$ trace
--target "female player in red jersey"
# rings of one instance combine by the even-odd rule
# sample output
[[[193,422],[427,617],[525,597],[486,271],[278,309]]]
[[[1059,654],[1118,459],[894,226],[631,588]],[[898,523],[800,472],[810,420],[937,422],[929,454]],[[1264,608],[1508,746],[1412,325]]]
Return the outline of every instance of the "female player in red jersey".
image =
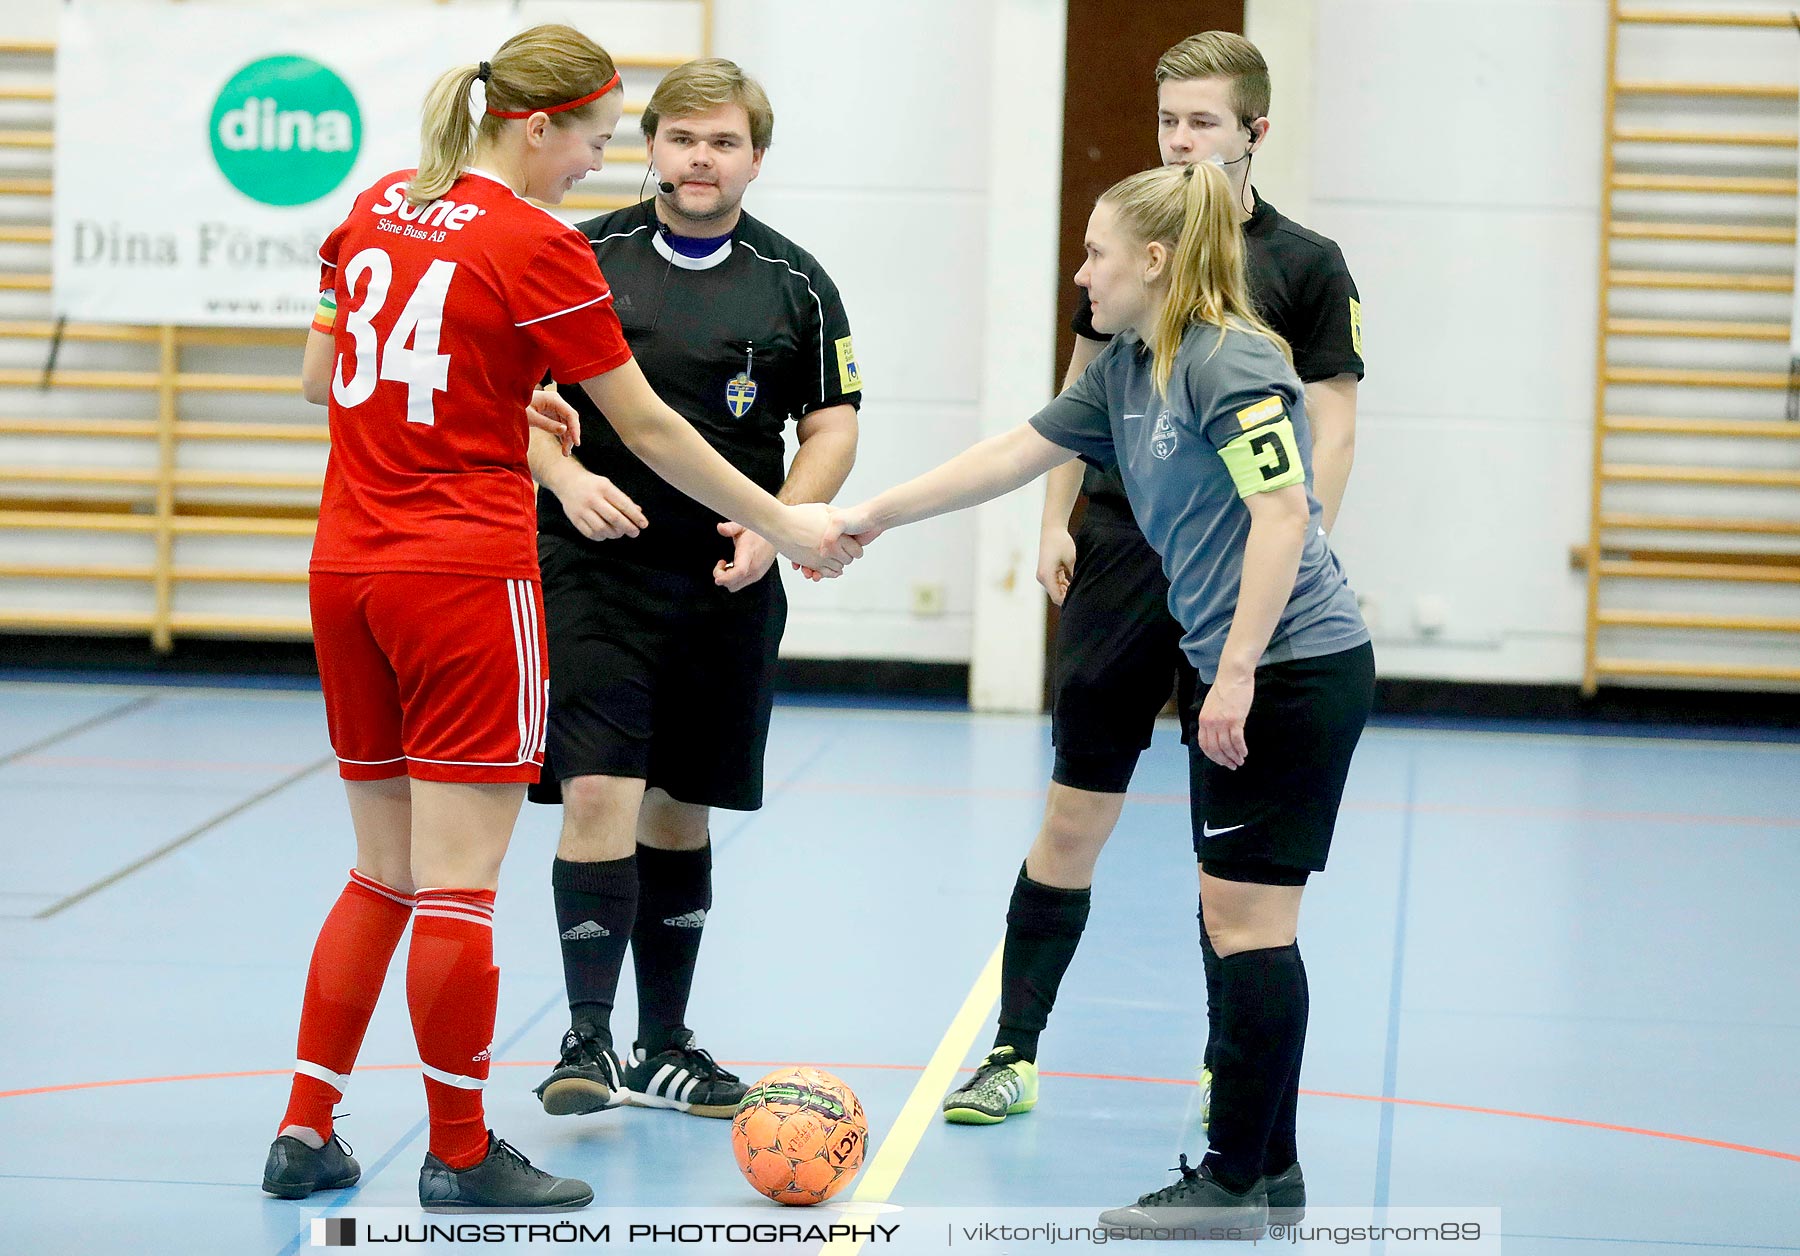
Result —
[[[854,543],[823,549],[827,507],[782,505],[735,470],[651,390],[630,353],[587,239],[525,198],[552,204],[599,164],[623,110],[618,74],[608,53],[571,27],[542,25],[508,40],[489,61],[444,73],[425,100],[422,164],[377,179],[323,244],[320,310],[306,348],[302,382],[307,400],[329,405],[331,448],[311,565],[312,617],[330,736],[344,778],[357,842],[356,868],[319,934],[309,970],[290,1100],[265,1168],[263,1190],[290,1199],[356,1183],[360,1170],[331,1124],[400,935],[412,920],[406,994],[425,1077],[431,1139],[420,1177],[420,1204],[431,1211],[562,1209],[592,1201],[588,1184],[543,1173],[488,1130],[480,1096],[488,1074],[497,994],[491,927],[498,873],[520,805],[542,762],[547,694],[534,493],[527,462],[526,406],[544,373],[587,390],[631,449],[675,487],[769,539],[788,557],[834,573],[858,551]],[[486,111],[476,126],[469,97],[483,83]]]

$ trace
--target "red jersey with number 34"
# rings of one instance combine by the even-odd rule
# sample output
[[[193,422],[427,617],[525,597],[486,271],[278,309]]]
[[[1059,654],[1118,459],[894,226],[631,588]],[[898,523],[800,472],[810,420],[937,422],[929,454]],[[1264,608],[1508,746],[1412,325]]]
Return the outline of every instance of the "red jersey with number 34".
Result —
[[[489,175],[466,171],[440,199],[416,209],[404,201],[411,170],[386,175],[358,197],[350,215],[323,243],[319,330],[331,330],[335,347],[329,408],[331,446],[310,570],[322,572],[443,572],[537,579],[535,497],[528,471],[526,405],[545,372],[568,384],[611,371],[631,358],[607,288],[585,237]]]

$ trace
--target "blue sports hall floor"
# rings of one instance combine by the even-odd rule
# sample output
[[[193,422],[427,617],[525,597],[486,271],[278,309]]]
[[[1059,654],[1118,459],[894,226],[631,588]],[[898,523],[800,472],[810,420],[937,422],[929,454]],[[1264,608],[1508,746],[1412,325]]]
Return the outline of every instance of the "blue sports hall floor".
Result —
[[[1299,1124],[1311,1205],[1321,1219],[1456,1208],[1497,1220],[1506,1253],[1800,1252],[1800,749],[1795,740],[1376,725],[1359,748],[1328,871],[1308,888],[1301,931],[1313,999]],[[495,933],[502,983],[488,1111],[494,1128],[541,1164],[594,1182],[596,1205],[562,1220],[611,1224],[611,1249],[671,1247],[628,1241],[621,1220],[669,1211],[820,1223],[849,1216],[1090,1215],[1165,1182],[1178,1153],[1202,1153],[1193,1082],[1204,1022],[1183,755],[1169,727],[1142,760],[1120,828],[1098,866],[1091,923],[1042,1046],[1040,1107],[995,1128],[949,1127],[935,1117],[942,1090],[988,1046],[1006,896],[1039,820],[1050,758],[1044,719],[788,702],[777,707],[761,813],[715,813],[716,887],[690,1018],[703,1046],[747,1076],[793,1062],[830,1068],[859,1092],[870,1118],[870,1160],[857,1187],[871,1213],[762,1207],[733,1164],[727,1123],[638,1108],[576,1119],[544,1116],[530,1092],[554,1056],[565,1012],[548,876],[559,813],[527,806],[503,874]],[[0,1253],[295,1253],[318,1245],[313,1219],[348,1215],[420,1225],[415,1176],[425,1149],[423,1091],[397,974],[371,1027],[339,1126],[365,1167],[359,1186],[292,1204],[261,1195],[258,1176],[285,1094],[311,940],[354,855],[316,690],[14,680],[0,686]],[[1298,1245],[1309,1250],[1423,1252],[1448,1246],[1389,1237]],[[545,1246],[517,1233],[502,1244],[435,1240],[433,1250]],[[628,968],[615,1028],[628,1041],[635,1014]],[[1052,1250],[1045,1240],[981,1250]]]

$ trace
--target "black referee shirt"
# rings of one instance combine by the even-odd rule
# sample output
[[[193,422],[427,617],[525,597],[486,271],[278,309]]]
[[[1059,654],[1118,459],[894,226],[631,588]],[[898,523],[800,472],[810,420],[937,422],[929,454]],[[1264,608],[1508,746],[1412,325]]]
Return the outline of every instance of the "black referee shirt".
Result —
[[[861,385],[848,322],[837,288],[813,256],[745,213],[729,241],[708,257],[686,258],[668,246],[650,200],[580,224],[612,292],[626,339],[653,389],[733,465],[770,493],[779,489],[785,477],[784,425],[822,407],[861,403]],[[665,483],[627,448],[582,389],[568,389],[563,394],[582,416],[582,442],[574,452],[586,469],[609,478],[641,506],[650,524],[638,536],[590,543],[573,527],[553,493],[539,489],[539,530],[602,548],[605,555],[669,569],[708,574],[717,559],[730,556],[733,546],[715,530],[722,518]]]
[[[1253,212],[1245,222],[1246,268],[1251,297],[1263,319],[1290,344],[1299,378],[1308,383],[1348,373],[1363,378],[1359,294],[1337,243],[1286,218],[1253,191]],[[1089,500],[1087,517],[1135,525],[1118,471],[1088,468],[1082,488]],[[1070,326],[1077,334],[1092,340],[1109,341],[1111,337],[1094,329],[1085,288]]]

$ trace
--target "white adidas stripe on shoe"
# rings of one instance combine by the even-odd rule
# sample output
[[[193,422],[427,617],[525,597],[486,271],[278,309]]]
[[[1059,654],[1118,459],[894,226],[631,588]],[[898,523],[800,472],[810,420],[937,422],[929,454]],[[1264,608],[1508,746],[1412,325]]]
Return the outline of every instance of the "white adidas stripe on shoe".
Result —
[[[694,1046],[692,1032],[683,1030],[669,1049],[650,1058],[642,1046],[636,1046],[624,1072],[624,1083],[630,1094],[629,1102],[637,1106],[667,1109],[699,1116],[726,1118],[733,1116],[747,1089],[738,1077],[718,1065],[709,1053]]]

